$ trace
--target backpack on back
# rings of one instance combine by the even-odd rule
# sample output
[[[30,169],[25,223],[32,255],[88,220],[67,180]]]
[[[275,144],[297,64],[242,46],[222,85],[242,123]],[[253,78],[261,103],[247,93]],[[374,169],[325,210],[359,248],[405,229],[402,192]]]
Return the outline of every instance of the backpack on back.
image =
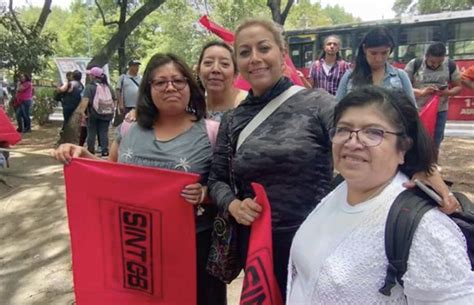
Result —
[[[110,89],[107,85],[97,83],[96,90],[92,105],[94,109],[98,114],[105,115],[110,115],[114,113],[114,103]]]
[[[385,230],[385,250],[388,261],[387,271],[384,286],[378,290],[385,295],[390,296],[391,290],[396,284],[397,280],[403,286],[402,278],[406,271],[410,248],[416,229],[424,214],[433,208],[438,205],[430,197],[418,189],[407,189],[398,195],[391,207],[387,218]],[[448,216],[456,223],[466,238],[468,255],[471,263],[471,269],[474,270],[474,205],[464,194],[455,192],[454,195],[460,203],[463,211],[458,213],[454,213]]]

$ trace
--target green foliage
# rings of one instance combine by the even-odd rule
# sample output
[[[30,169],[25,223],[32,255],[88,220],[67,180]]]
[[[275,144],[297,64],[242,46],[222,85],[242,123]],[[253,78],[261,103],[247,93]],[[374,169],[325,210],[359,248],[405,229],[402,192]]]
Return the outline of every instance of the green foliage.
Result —
[[[433,0],[395,0],[392,10],[399,16],[404,13],[428,14],[441,12],[446,11],[469,10],[474,4],[474,0],[449,0],[445,1]]]
[[[38,73],[45,69],[48,65],[48,58],[55,54],[53,46],[57,39],[56,33],[38,33],[34,30],[36,26],[32,23],[21,23],[24,33],[20,31],[11,14],[6,13],[0,17],[0,26],[2,30],[0,37],[0,57],[2,60],[0,63],[0,68],[13,69],[15,72],[20,71],[31,73]]]
[[[297,4],[293,6],[291,10],[285,23],[285,29],[291,30],[292,29],[300,29],[317,27],[318,26],[329,25],[332,23],[331,19],[327,15],[323,13],[320,3],[316,3],[312,4],[310,0],[302,0]]]
[[[41,126],[48,122],[49,115],[53,113],[54,109],[57,105],[57,102],[53,100],[54,92],[54,88],[39,87],[35,89],[35,96],[34,103],[32,108],[32,112],[33,120]]]
[[[331,24],[345,24],[350,23],[361,22],[362,20],[345,11],[343,7],[339,5],[329,6],[328,4],[323,10],[323,14],[327,16],[331,19]]]

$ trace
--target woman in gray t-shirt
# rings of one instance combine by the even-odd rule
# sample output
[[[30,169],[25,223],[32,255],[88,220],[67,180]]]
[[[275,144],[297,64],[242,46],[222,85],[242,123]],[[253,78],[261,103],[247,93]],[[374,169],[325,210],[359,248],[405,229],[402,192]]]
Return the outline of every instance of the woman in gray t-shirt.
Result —
[[[207,181],[212,155],[211,138],[219,123],[205,120],[206,108],[204,97],[195,80],[189,67],[179,58],[171,54],[156,54],[150,60],[146,68],[140,88],[136,114],[137,123],[125,123],[118,128],[116,138],[110,149],[110,161],[196,173],[201,175],[201,183],[188,185],[183,189],[181,194],[185,200],[195,206],[196,214],[197,278],[197,305],[226,304],[226,285],[206,272],[206,266],[211,240],[212,222],[216,212],[215,205],[207,204]],[[97,158],[82,147],[70,144],[63,144],[54,152],[56,159],[67,163],[72,157],[82,157]]]

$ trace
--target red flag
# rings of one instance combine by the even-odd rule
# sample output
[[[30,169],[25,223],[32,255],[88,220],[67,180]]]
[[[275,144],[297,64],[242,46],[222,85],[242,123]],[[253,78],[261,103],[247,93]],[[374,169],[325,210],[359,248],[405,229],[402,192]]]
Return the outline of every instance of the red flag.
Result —
[[[435,130],[437,118],[438,109],[439,101],[439,97],[438,95],[434,95],[422,108],[419,113],[420,118],[428,133],[431,137],[434,137]]]
[[[204,15],[198,20],[203,26],[229,44],[233,44],[234,40],[234,34],[229,30],[209,20],[208,16]],[[297,85],[304,86],[304,85],[297,73],[297,71],[290,57],[285,52],[285,58],[286,68],[284,72],[284,75],[291,79],[292,82]],[[239,75],[234,83],[234,86],[240,89],[248,91],[251,87],[245,79],[244,79]]]
[[[124,305],[146,304],[187,305],[196,303],[196,255],[194,213],[192,206],[184,201],[180,194],[183,187],[198,180],[198,175],[92,160],[75,159],[64,168],[66,187],[68,217],[71,236],[73,271],[76,300],[77,305],[101,305],[105,304]]]
[[[240,305],[248,305],[252,304],[267,305],[283,305],[282,297],[278,285],[273,269],[272,237],[271,220],[271,208],[263,186],[256,183],[251,183],[256,195],[256,201],[262,206],[263,210],[259,218],[253,222],[251,230],[248,253],[245,270],[245,274],[240,303]]]
[[[0,109],[0,142],[5,142],[9,144],[7,145],[13,145],[17,143],[21,140],[21,135],[18,133],[8,117],[1,107]]]

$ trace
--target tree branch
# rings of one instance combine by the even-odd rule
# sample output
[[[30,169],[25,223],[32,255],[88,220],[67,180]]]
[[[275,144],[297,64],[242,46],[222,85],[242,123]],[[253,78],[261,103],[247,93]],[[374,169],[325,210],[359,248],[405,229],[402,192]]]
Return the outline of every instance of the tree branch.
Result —
[[[52,0],[45,0],[44,3],[41,13],[33,30],[33,32],[37,35],[39,35],[41,32],[45,24],[48,17],[51,12],[51,6]]]
[[[294,0],[288,0],[288,1],[284,10],[282,14],[281,15],[281,25],[284,25],[285,22],[291,8],[294,3]]]
[[[114,24],[119,25],[119,23],[118,21],[114,21],[108,22],[105,20],[105,16],[103,10],[100,5],[98,1],[99,0],[95,0],[95,3],[99,10],[101,16],[103,20],[103,25],[106,26],[112,25]]]
[[[17,17],[13,8],[13,0],[9,0],[9,10],[12,17],[18,29],[25,37],[29,37],[28,33],[25,30],[22,26]]]

